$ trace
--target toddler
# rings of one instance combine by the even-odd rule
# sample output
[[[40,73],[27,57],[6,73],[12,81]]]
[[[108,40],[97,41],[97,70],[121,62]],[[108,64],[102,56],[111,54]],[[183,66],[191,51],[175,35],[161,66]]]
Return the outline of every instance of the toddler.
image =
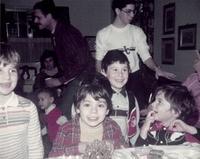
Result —
[[[38,104],[40,108],[41,109],[45,111],[45,115],[43,117],[43,121],[45,126],[42,130],[42,135],[44,135],[48,134],[48,135],[50,142],[53,142],[54,139],[58,130],[59,126],[64,124],[67,120],[65,116],[62,116],[62,113],[58,107],[56,107],[56,105],[54,102],[54,93],[52,89],[48,88],[43,88],[38,91],[38,100],[39,100]]]

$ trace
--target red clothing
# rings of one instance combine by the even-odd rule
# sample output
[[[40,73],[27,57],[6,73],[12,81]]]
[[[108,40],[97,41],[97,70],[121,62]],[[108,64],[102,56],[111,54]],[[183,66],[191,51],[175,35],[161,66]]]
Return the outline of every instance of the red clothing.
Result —
[[[55,141],[54,139],[53,147],[50,153],[49,152],[49,157],[56,157],[64,155],[68,156],[71,155],[79,155],[80,153],[78,149],[78,146],[80,142],[80,127],[79,118],[77,115],[75,118],[65,124],[61,126],[58,132]],[[115,121],[114,121],[108,117],[103,121],[103,140],[108,141],[112,143],[114,147],[114,149],[118,149],[122,145],[126,147],[128,146],[125,142],[125,141],[122,135],[120,128]]]
[[[44,120],[46,124],[44,125],[47,125],[48,136],[50,141],[51,141],[52,143],[55,138],[57,133],[60,126],[56,121],[58,120],[58,118],[62,116],[62,112],[56,107],[46,115],[44,116]]]

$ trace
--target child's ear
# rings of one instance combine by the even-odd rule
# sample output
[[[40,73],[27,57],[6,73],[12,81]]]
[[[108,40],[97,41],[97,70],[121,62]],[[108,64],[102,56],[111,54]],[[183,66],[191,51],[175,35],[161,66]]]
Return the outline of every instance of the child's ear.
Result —
[[[176,118],[178,118],[180,114],[180,111],[178,111],[172,110],[172,111]]]
[[[80,112],[81,111],[77,108],[76,110],[75,108],[76,113],[79,114]]]
[[[110,114],[109,113],[109,110],[107,108],[106,115]]]
[[[120,10],[121,9],[117,8],[115,10],[116,15],[119,15],[120,14]]]
[[[55,99],[53,98],[55,97],[51,97],[50,99],[51,103],[53,103]]]

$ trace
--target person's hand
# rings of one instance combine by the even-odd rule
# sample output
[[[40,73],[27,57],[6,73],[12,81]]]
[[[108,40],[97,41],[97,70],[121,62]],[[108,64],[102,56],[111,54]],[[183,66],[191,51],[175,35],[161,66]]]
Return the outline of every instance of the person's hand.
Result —
[[[160,68],[156,68],[155,72],[155,76],[157,80],[159,77],[160,76],[164,77],[168,79],[173,79],[177,76],[175,74],[165,71],[161,70]]]
[[[143,125],[140,132],[140,136],[144,139],[148,138],[147,137],[147,134],[149,130],[151,125],[155,120],[155,113],[152,109],[151,111],[149,111]]]
[[[145,121],[145,123],[149,125],[149,127],[151,123],[152,124],[155,120],[155,112],[152,110],[150,110],[147,115]]]
[[[49,78],[45,79],[46,86],[51,88],[54,87],[60,86],[62,83],[56,78]]]
[[[191,134],[196,134],[197,132],[196,128],[185,123],[184,121],[178,119],[176,120],[175,120],[170,124],[169,129],[173,131],[180,132],[185,132]]]

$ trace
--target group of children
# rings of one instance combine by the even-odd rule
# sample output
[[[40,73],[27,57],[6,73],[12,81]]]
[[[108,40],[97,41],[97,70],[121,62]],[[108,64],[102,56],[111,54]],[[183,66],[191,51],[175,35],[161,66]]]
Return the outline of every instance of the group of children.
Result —
[[[77,115],[69,121],[63,116],[61,112],[56,106],[54,101],[54,97],[50,89],[41,89],[38,94],[38,106],[45,110],[44,121],[45,128],[41,130],[36,107],[31,101],[20,96],[14,93],[18,78],[17,68],[20,58],[17,52],[5,44],[1,44],[0,61],[0,144],[0,158],[43,158],[43,147],[41,135],[47,133],[52,145],[49,157],[55,157],[65,155],[76,155],[83,154],[89,144],[96,140],[105,141],[112,145],[114,149],[122,148],[132,146],[140,146],[152,144],[155,145],[174,145],[181,144],[185,142],[195,142],[200,143],[200,133],[199,129],[192,126],[189,119],[195,108],[195,102],[193,97],[185,86],[175,84],[162,86],[156,89],[151,98],[149,107],[149,111],[145,121],[140,129],[138,125],[139,121],[139,107],[137,101],[133,93],[127,90],[125,86],[128,80],[130,69],[128,60],[123,51],[117,50],[112,50],[107,53],[102,61],[102,75],[94,75],[82,81],[76,95],[74,103],[74,108]]]

